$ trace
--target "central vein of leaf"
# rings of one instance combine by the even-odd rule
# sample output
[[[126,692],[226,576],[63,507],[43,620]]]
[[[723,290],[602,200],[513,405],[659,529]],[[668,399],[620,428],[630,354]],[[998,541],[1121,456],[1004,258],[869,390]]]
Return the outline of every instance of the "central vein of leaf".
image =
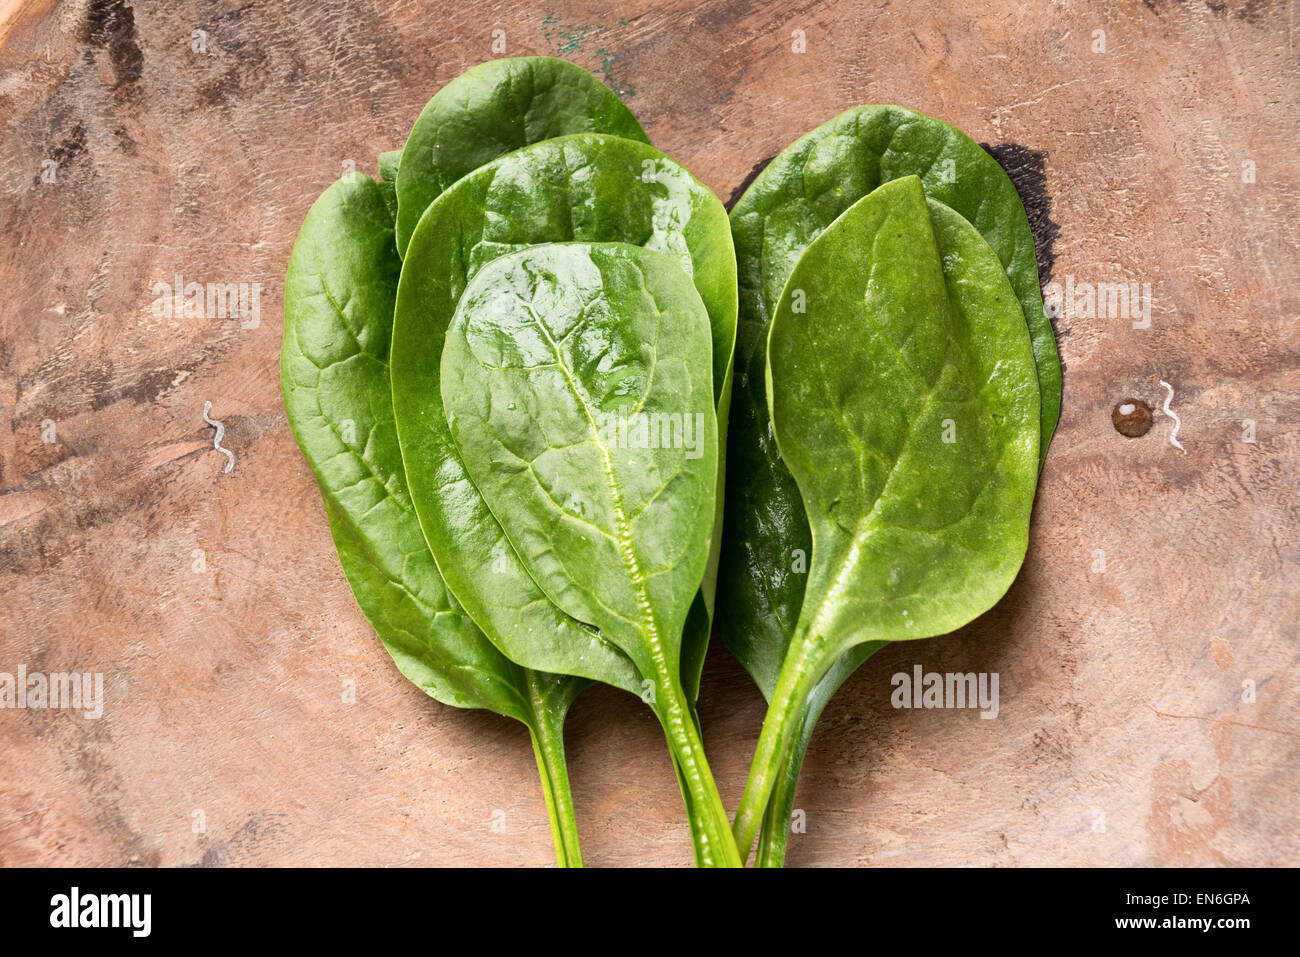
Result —
[[[615,540],[628,574],[643,621],[642,636],[649,646],[657,674],[665,686],[670,680],[670,672],[646,587],[646,580],[633,545],[631,529],[613,467],[612,456],[607,446],[599,440],[600,431],[594,414],[571,369],[565,361],[562,351],[549,330],[529,305],[529,315],[549,346],[572,394],[586,418],[594,444],[600,455],[604,474],[616,517]]]
[[[908,422],[907,430],[869,509],[856,523],[848,537],[849,547],[838,561],[838,566],[829,586],[816,604],[816,611],[810,621],[804,640],[807,646],[819,645],[826,630],[828,616],[833,613],[840,599],[852,585],[855,571],[862,558],[864,538],[871,532],[875,520],[885,504],[890,483],[894,480],[900,462],[917,424],[926,414],[937,393],[937,384],[942,375],[942,370],[936,382],[927,388],[919,410]],[[813,532],[815,556],[819,536],[815,527]],[[950,363],[950,352],[945,358],[944,369]],[[838,656],[843,650],[832,649],[833,655]]]
[[[863,518],[859,523],[850,539],[849,549],[840,562],[835,575],[822,598],[817,604],[817,610],[809,624],[804,644],[811,646],[820,644],[827,627],[827,616],[833,612],[840,598],[846,591],[852,582],[855,570],[862,557],[862,538],[869,531],[870,515]]]

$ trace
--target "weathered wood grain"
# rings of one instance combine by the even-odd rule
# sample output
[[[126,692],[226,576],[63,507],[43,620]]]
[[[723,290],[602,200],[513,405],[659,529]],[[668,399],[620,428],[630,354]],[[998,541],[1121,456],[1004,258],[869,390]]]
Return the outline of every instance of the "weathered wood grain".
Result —
[[[284,265],[307,206],[349,161],[371,171],[377,152],[398,146],[427,97],[468,66],[491,57],[492,29],[504,29],[508,54],[558,53],[593,70],[624,95],[654,140],[727,199],[760,163],[805,131],[853,104],[893,101],[946,119],[992,147],[1014,171],[1034,212],[1044,269],[1054,281],[1150,283],[1151,324],[1075,315],[1058,321],[1067,385],[1062,423],[1044,474],[1030,554],[1019,580],[998,608],[956,635],[886,650],[851,679],[827,710],[810,752],[799,798],[808,832],[792,838],[791,864],[1300,864],[1297,531],[1298,95],[1294,5],[1281,2],[985,3],[723,2],[258,3],[0,2],[0,670],[103,672],[103,718],[39,709],[0,711],[0,864],[545,864],[554,858],[525,732],[509,720],[437,706],[403,681],[354,605],[330,541],[322,505],[286,425],[278,384]],[[679,796],[654,719],[631,697],[596,688],[577,702],[567,738],[586,855],[591,864],[689,863]],[[734,808],[761,721],[762,699],[720,645],[705,669],[703,723],[724,799]],[[890,675],[913,668],[1000,674],[1000,715],[892,709]],[[154,282],[260,283],[260,322],[153,314]],[[1112,407],[1133,396],[1157,410],[1151,431],[1129,440],[1111,426]],[[229,474],[201,414],[208,400],[236,460]],[[1166,381],[1185,453],[1171,445]]]

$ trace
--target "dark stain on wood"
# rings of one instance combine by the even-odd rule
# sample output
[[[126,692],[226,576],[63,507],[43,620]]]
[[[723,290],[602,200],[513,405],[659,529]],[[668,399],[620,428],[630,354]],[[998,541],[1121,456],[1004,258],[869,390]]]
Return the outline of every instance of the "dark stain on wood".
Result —
[[[120,99],[129,99],[133,94],[132,86],[140,79],[143,71],[143,55],[137,41],[134,12],[124,0],[93,0],[88,7],[82,33],[82,41],[107,51],[115,78],[114,92]]]
[[[743,180],[731,193],[725,204],[728,214],[757,177],[775,157],[775,154],[755,164]]]
[[[1060,234],[1060,225],[1051,218],[1052,202],[1046,186],[1046,151],[1034,150],[1015,143],[994,144],[979,144],[998,161],[1016,188],[1026,211],[1035,241],[1040,283],[1045,284],[1051,281],[1055,262],[1055,243]]]

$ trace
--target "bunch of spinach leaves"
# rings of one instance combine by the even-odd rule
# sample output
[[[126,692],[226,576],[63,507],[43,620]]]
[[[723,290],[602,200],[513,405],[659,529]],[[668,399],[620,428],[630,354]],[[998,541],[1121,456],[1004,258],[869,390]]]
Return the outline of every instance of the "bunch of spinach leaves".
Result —
[[[716,422],[726,410],[737,304],[733,252],[726,214],[716,197],[678,165],[648,145],[599,134],[580,134],[543,141],[506,155],[459,180],[426,209],[408,244],[398,293],[393,340],[393,400],[404,459],[420,523],[451,588],[494,643],[525,667],[595,679],[642,695],[663,724],[687,800],[695,847],[700,860],[726,864],[736,857],[717,792],[700,748],[693,704],[710,629],[713,578],[702,569],[684,628],[675,628],[671,640],[681,642],[681,662],[652,673],[591,614],[576,615],[545,591],[524,545],[513,539],[463,462],[442,403],[444,368],[426,357],[443,355],[445,333],[469,283],[494,259],[538,244],[569,242],[633,244],[671,256],[702,302],[708,319],[710,382],[714,397],[706,417]],[[719,492],[713,489],[714,519],[705,525],[707,558],[717,538]],[[652,414],[629,392],[621,404],[647,420]],[[587,346],[604,345],[601,362],[615,362],[611,340],[600,336]],[[535,405],[528,410],[542,429],[552,409]],[[692,530],[665,529],[665,534],[681,537]],[[676,713],[684,695],[686,723]],[[677,412],[693,416],[704,411],[692,408]]]
[[[900,275],[886,288],[891,266],[917,268],[936,246],[923,235],[933,230],[944,256],[956,256],[943,245],[954,217],[968,224],[985,245],[985,286],[1010,285],[994,302],[1000,310],[1018,303],[1021,332],[1030,344],[1039,461],[1045,453],[1060,411],[1061,377],[1054,336],[1042,303],[1032,234],[1017,191],[997,162],[971,139],[945,123],[898,106],[852,108],[795,142],[763,169],[731,211],[740,287],[736,394],[732,412],[722,566],[719,579],[719,631],[772,704],[764,731],[772,740],[762,742],[735,825],[743,853],[762,815],[758,863],[781,865],[799,771],[814,724],[828,700],[859,664],[889,641],[937,634],[964,624],[998,599],[1022,558],[1036,471],[1022,465],[1023,495],[996,520],[999,533],[968,542],[959,526],[926,526],[926,515],[960,499],[959,490],[986,478],[982,443],[1019,438],[1005,418],[992,417],[994,393],[986,386],[968,405],[985,413],[968,425],[954,412],[946,436],[924,425],[942,379],[914,377],[929,349],[943,347],[951,365],[963,357],[938,326],[924,330],[921,312],[888,328],[905,285]],[[883,589],[845,573],[841,585],[890,609],[900,588],[932,588],[905,575],[908,562],[933,562],[958,570],[966,557],[981,568],[1010,570],[1001,589],[978,591],[970,579],[947,595],[917,592],[917,600],[948,606],[952,614],[925,619],[917,612],[852,623],[842,635],[816,636],[819,643],[858,636],[832,660],[822,651],[810,667],[800,657],[821,600],[831,530],[873,529],[890,512],[892,497],[911,495],[916,527],[873,558],[887,574]],[[882,254],[888,237],[864,231],[859,245],[843,240],[855,220],[886,202],[916,207],[915,191],[884,188],[912,176],[928,199],[934,227],[914,220],[912,245],[896,251],[892,265]],[[817,427],[821,466],[801,476],[793,462],[794,450],[814,423],[792,415],[782,429],[781,398],[799,383],[819,385],[821,405],[832,411],[843,435]],[[863,462],[889,467],[883,480],[861,463],[853,496],[816,487],[846,474],[829,456],[847,443]],[[786,308],[788,325],[821,334],[819,350],[787,351],[779,317]],[[780,678],[796,670],[821,676],[788,707]],[[811,296],[809,283],[840,271],[853,282],[831,295]],[[860,388],[897,417],[887,423],[854,406]],[[944,258],[943,277],[961,291],[974,280],[955,279],[964,262]],[[871,355],[873,337],[881,337],[895,368]],[[841,310],[868,304],[859,325],[848,325]],[[928,442],[946,459],[903,454]],[[851,553],[857,563],[872,557],[864,539]],[[1024,386],[1002,374],[1000,387]]]
[[[683,796],[698,865],[740,866],[759,831],[758,864],[780,866],[802,758],[823,706],[858,665],[887,642],[943,634],[983,612],[1005,592],[1023,560],[1037,474],[1060,409],[1060,368],[1041,298],[1029,225],[1013,185],[990,155],[949,125],[895,106],[852,109],[794,143],[757,178],[728,217],[715,195],[652,145],[628,107],[589,73],[558,59],[535,57],[486,62],[449,83],[425,106],[402,149],[378,156],[379,181],[353,173],[329,186],[307,214],[288,266],[281,371],[288,421],[318,481],[340,562],[361,608],[403,674],[438,701],[512,716],[529,728],[560,865],[582,865],[563,742],[564,718],[577,695],[594,680],[640,695],[662,724]],[[729,822],[703,749],[695,701],[715,610],[723,636],[770,702],[738,815]],[[738,395],[732,408],[733,354],[738,354]]]
[[[688,809],[699,863],[738,864],[728,821],[704,758],[693,704],[709,635],[721,513],[718,421],[725,423],[736,315],[735,263],[727,217],[715,196],[648,143],[636,119],[613,93],[580,68],[561,60],[539,57],[492,61],[468,71],[437,94],[420,115],[403,149],[379,156],[381,183],[353,173],[328,188],[309,213],[290,257],[281,377],[290,424],[318,480],[341,562],[361,608],[404,674],[439,701],[461,707],[485,707],[524,722],[532,736],[560,865],[581,864],[561,729],[570,703],[593,678],[644,696],[664,723]],[[573,613],[565,598],[545,593],[545,576],[463,469],[443,413],[439,388],[442,340],[468,281],[502,254],[568,240],[589,240],[588,269],[627,244],[659,251],[622,255],[653,260],[630,287],[625,313],[659,296],[704,316],[705,352],[692,355],[694,381],[707,383],[706,428],[693,437],[701,453],[680,476],[661,463],[666,485],[616,533],[646,560],[663,559],[662,543],[694,546],[673,556],[675,571],[638,567],[630,582],[655,600],[638,630],[609,633],[610,620]],[[557,317],[574,278],[555,274],[550,296]],[[611,478],[611,493],[631,500],[637,486],[624,469]],[[688,610],[679,622],[676,603],[685,581]],[[616,397],[626,407],[636,397],[626,389]],[[707,521],[688,508],[681,503],[708,508]],[[691,341],[673,328],[672,346]],[[650,366],[664,375],[676,360]],[[590,337],[616,333],[591,326]],[[452,522],[430,526],[430,515]]]

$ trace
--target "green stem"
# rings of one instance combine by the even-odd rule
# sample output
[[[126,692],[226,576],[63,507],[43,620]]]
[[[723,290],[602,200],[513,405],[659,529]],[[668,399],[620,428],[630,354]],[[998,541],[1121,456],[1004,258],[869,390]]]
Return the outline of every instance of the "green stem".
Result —
[[[831,698],[849,677],[869,658],[888,643],[882,640],[857,645],[842,654],[809,692],[800,711],[798,730],[782,770],[776,781],[763,818],[756,861],[759,867],[783,867],[797,785],[807,749],[816,724]]]
[[[582,867],[583,863],[572,799],[564,757],[562,743],[557,749],[541,734],[530,728],[530,734],[532,741],[551,827],[557,862],[560,867]]]
[[[799,640],[798,635],[783,665],[765,717],[758,744],[733,826],[734,839],[743,856],[747,859],[762,817],[766,812],[774,790],[793,754],[794,742],[803,724],[800,718],[809,694],[827,668],[808,668],[809,663],[815,656],[813,643]]]
[[[583,867],[583,862],[563,743],[563,725],[567,712],[567,705],[562,708],[547,708],[530,674],[529,687],[532,698],[534,720],[528,725],[551,828],[557,863],[561,867]]]
[[[655,688],[654,710],[662,725],[675,762],[691,827],[697,865],[712,867],[739,867],[743,864],[732,838],[727,816],[706,759],[700,735],[682,690],[676,683],[661,681]]]
[[[781,868],[784,863],[798,781],[806,752],[817,716],[805,714],[786,761],[774,784],[762,821],[755,863],[757,867],[770,868]]]

